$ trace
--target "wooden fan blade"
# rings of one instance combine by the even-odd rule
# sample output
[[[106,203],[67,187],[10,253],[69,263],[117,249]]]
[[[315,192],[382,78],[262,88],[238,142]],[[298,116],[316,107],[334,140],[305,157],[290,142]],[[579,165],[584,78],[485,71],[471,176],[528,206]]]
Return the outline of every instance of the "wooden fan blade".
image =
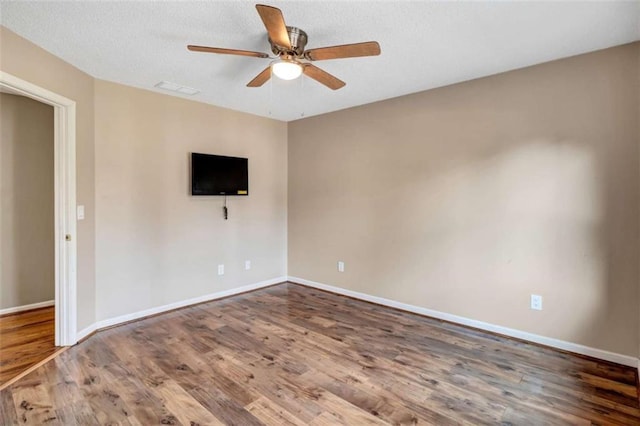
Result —
[[[291,49],[291,44],[286,26],[283,15],[280,9],[270,6],[258,4],[256,8],[267,30],[270,39],[279,46],[289,49]]]
[[[270,66],[266,68],[261,72],[252,80],[247,84],[247,87],[259,87],[261,86],[270,79],[271,75],[271,68]]]
[[[303,71],[305,75],[317,81],[331,89],[334,90],[340,89],[347,84],[334,76],[319,68],[311,64],[305,64]]]
[[[305,58],[313,61],[345,58],[369,56],[375,56],[381,53],[380,47],[378,43],[374,41],[367,42],[327,47],[307,50],[304,54]]]
[[[204,46],[188,45],[187,48],[191,51],[198,52],[213,53],[222,54],[237,55],[253,57],[262,58],[267,58],[270,56],[266,53],[258,52],[242,50],[211,47]]]

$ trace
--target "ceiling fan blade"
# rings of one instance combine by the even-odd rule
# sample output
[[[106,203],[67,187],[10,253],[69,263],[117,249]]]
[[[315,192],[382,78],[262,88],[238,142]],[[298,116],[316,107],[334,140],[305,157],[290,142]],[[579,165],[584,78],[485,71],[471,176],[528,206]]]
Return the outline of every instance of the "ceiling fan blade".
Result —
[[[369,56],[375,56],[380,54],[381,52],[378,42],[374,41],[320,48],[307,50],[304,54],[305,58],[313,61],[346,58]]]
[[[291,44],[283,15],[280,9],[270,6],[258,4],[256,8],[267,30],[270,39],[276,44],[287,49],[291,49]]]
[[[267,58],[270,56],[266,53],[258,52],[242,50],[234,49],[230,49],[211,47],[204,46],[188,45],[187,49],[191,51],[198,52],[213,53],[222,54],[237,55],[253,57],[262,58]]]
[[[252,80],[247,84],[247,87],[259,87],[261,86],[270,79],[271,75],[271,68],[270,66],[266,68],[261,72]]]
[[[319,68],[311,64],[305,64],[303,70],[304,74],[313,79],[333,90],[340,89],[347,84],[334,76]]]

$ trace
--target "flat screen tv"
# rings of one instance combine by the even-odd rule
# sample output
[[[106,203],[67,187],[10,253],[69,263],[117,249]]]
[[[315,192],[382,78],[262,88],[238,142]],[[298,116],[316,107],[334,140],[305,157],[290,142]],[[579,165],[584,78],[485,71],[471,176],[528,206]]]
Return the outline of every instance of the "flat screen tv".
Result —
[[[191,153],[191,173],[192,195],[197,196],[222,195],[248,195],[248,159],[244,158],[213,155],[197,153]]]

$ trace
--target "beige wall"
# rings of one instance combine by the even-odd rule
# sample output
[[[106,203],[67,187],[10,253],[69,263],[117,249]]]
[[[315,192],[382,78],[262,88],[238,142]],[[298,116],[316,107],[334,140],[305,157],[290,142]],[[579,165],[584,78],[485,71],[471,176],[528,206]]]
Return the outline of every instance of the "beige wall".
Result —
[[[54,116],[52,107],[22,96],[0,93],[0,288],[0,309],[22,306],[54,299],[55,289],[54,262]]]
[[[94,119],[93,78],[5,28],[0,26],[0,69],[15,76],[75,101],[77,108],[76,145],[77,203],[86,206],[86,219],[77,223],[78,245],[77,297],[78,301],[78,329],[80,330],[94,323],[95,319],[94,220]]]
[[[98,321],[286,275],[287,143],[287,128],[285,123],[98,80],[95,84],[96,141],[96,235]],[[223,197],[190,197],[189,152],[249,157],[249,197],[228,197],[229,221],[222,218]],[[225,264],[225,275],[217,276],[217,264]],[[252,270],[244,271],[244,260],[252,261]]]
[[[289,275],[295,276],[516,329],[634,356],[638,354],[639,165],[638,144],[638,52],[639,42],[417,94],[289,123]],[[544,311],[529,310],[529,297],[533,293],[544,296]],[[346,261],[346,272],[336,272],[336,261]]]

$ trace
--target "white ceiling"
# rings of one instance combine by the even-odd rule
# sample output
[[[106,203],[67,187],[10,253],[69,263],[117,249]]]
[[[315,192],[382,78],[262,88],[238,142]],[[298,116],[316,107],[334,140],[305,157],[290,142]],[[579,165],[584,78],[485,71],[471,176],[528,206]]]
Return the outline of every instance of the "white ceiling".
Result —
[[[187,98],[271,118],[288,121],[416,92],[634,41],[640,39],[640,1],[592,2],[510,2],[308,1],[265,1],[282,10],[287,24],[303,28],[309,35],[308,48],[375,40],[381,44],[382,56],[315,62],[322,68],[348,83],[345,88],[334,92],[307,78],[286,82],[274,79],[260,88],[246,88],[245,84],[270,63],[268,59],[262,59],[188,52],[185,45],[192,44],[270,52],[264,27],[251,1],[171,2],[1,2],[1,24],[95,77],[155,91],[154,84],[164,80],[199,89],[201,93]]]

